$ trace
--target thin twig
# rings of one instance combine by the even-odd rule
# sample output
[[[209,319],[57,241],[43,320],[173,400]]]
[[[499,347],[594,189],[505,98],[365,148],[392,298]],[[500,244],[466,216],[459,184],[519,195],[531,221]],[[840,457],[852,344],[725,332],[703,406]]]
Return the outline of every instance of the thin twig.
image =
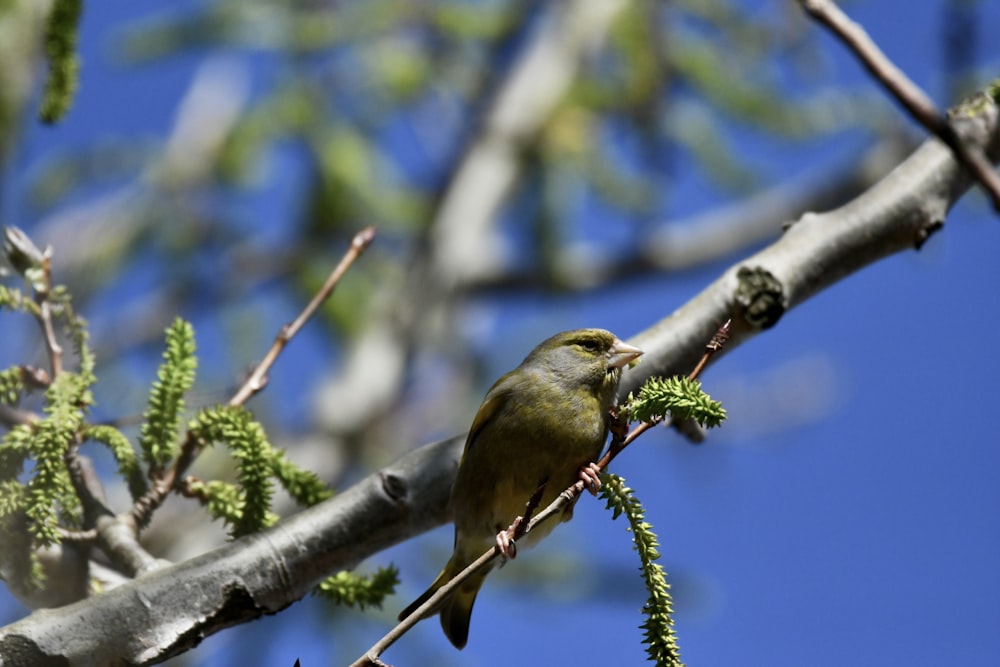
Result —
[[[171,466],[156,476],[148,491],[134,502],[127,516],[137,533],[149,523],[153,513],[163,502],[201,450],[204,443],[196,436],[194,431],[189,430],[176,458]]]
[[[688,377],[691,380],[697,379],[713,355],[724,347],[729,338],[731,325],[731,319],[725,322],[715,333],[712,338],[706,346],[705,352]]]
[[[266,386],[268,372],[284,348],[328,297],[346,272],[375,238],[375,228],[370,226],[355,234],[350,247],[328,277],[323,286],[295,319],[281,328],[268,352],[228,402],[229,406],[240,406]],[[181,480],[188,467],[194,461],[204,443],[189,430],[187,436],[174,463],[156,479],[149,490],[133,504],[130,515],[136,526],[141,528],[147,524],[154,510],[160,506],[167,496]]]
[[[19,425],[34,423],[42,420],[42,416],[35,412],[27,410],[23,410],[4,404],[0,404],[0,425],[7,427],[9,429]]]
[[[50,375],[53,379],[62,372],[62,348],[57,339],[53,324],[51,298],[52,287],[51,270],[51,247],[42,252],[34,243],[31,238],[20,229],[13,226],[4,226],[3,231],[3,251],[8,261],[17,272],[27,279],[33,294],[32,305],[29,309],[42,328],[50,363]]]
[[[349,249],[327,279],[322,287],[295,320],[282,327],[268,352],[229,402],[230,407],[243,404],[266,385],[269,370],[277,358],[288,343],[329,296],[348,269],[373,241],[375,236],[375,228],[370,226],[356,234]]]
[[[980,148],[966,144],[960,137],[944,115],[939,112],[929,97],[898,68],[879,48],[860,25],[852,20],[831,0],[800,0],[805,11],[816,20],[828,28],[856,55],[866,68],[915,119],[952,149],[957,160],[966,167],[973,176],[982,186],[991,200],[996,211],[1000,212],[1000,178]]]
[[[369,667],[382,665],[379,656],[421,620],[438,608],[442,601],[474,574],[484,568],[501,555],[498,546],[493,546],[440,588],[420,606],[396,625],[349,667]],[[567,506],[576,501],[586,488],[583,480],[579,480],[558,495],[555,500],[528,522],[521,522],[527,527],[522,530],[518,527],[518,536],[528,534],[538,525],[562,513]],[[612,427],[613,439],[609,449],[596,465],[602,470],[626,447],[644,432],[662,421],[642,422],[624,437]],[[728,338],[731,321],[727,320],[716,332],[706,347],[705,354],[688,377],[695,380],[713,354],[722,348]],[[542,495],[537,491],[528,502],[526,515],[530,515],[530,510]],[[617,415],[612,415],[612,419],[618,419]]]
[[[50,360],[50,374],[53,379],[62,372],[62,360],[63,350],[56,337],[52,317],[52,309],[49,297],[51,293],[51,264],[50,257],[47,252],[42,259],[42,266],[44,277],[44,289],[36,291],[35,299],[39,306],[37,318],[43,330],[46,346]]]
[[[603,469],[626,447],[646,431],[660,424],[666,423],[665,419],[661,418],[648,422],[642,422],[621,438],[617,437],[613,438],[608,451],[598,464]],[[715,333],[712,338],[706,346],[705,351],[693,370],[689,373],[688,378],[692,380],[697,379],[713,355],[723,348],[729,337],[731,324],[731,320],[727,320]]]

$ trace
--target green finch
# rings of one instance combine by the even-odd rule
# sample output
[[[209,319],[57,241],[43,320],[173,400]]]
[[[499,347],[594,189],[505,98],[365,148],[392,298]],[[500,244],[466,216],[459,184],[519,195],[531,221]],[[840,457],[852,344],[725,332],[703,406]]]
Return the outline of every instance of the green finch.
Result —
[[[538,507],[548,506],[560,493],[580,478],[594,491],[599,482],[593,461],[601,454],[609,431],[611,408],[615,405],[621,369],[643,353],[640,349],[625,344],[610,332],[599,329],[581,329],[560,333],[539,344],[516,369],[501,377],[487,393],[469,431],[451,495],[455,532],[453,555],[429,589],[399,614],[403,620],[484,552],[497,544],[502,556],[515,556],[509,526],[523,512],[527,502],[541,486],[545,486]],[[445,635],[459,650],[466,645],[474,600],[489,570],[483,570],[468,579],[431,613],[439,613]],[[523,538],[521,546],[531,546],[554,529],[555,520],[540,524]],[[560,518],[564,522],[572,516],[571,504]]]

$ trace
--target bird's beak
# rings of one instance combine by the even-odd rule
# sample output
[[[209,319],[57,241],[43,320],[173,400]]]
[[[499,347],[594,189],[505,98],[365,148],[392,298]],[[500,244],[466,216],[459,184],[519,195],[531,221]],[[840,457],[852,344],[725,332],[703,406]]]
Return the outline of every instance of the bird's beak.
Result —
[[[616,338],[609,351],[609,368],[621,368],[629,364],[643,354],[643,350],[627,344]]]

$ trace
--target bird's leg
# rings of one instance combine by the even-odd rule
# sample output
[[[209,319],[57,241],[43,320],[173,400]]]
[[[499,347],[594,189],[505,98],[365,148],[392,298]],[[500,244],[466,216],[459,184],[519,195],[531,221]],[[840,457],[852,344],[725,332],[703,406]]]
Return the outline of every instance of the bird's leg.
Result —
[[[596,496],[601,486],[600,475],[601,469],[597,464],[592,462],[582,467],[579,472],[579,479],[584,482],[584,486],[592,495]]]
[[[537,488],[526,504],[524,515],[516,517],[510,526],[505,530],[500,530],[496,536],[496,546],[502,561],[516,558],[516,541],[527,532],[532,514],[538,508],[547,483],[543,482]]]
[[[599,476],[602,470],[598,464],[594,463],[589,463],[579,469],[579,481],[583,483],[585,489],[589,490],[592,495],[596,496],[601,485]],[[573,489],[568,489],[562,493],[569,501],[563,510],[560,520],[566,522],[572,519],[576,502],[580,499],[580,495]],[[568,493],[572,490],[574,493]]]
[[[519,532],[523,533],[522,526],[526,523],[522,517],[518,516],[507,529],[499,531],[496,536],[496,547],[502,562],[501,566],[508,559],[515,559],[517,553],[516,548],[515,537]]]

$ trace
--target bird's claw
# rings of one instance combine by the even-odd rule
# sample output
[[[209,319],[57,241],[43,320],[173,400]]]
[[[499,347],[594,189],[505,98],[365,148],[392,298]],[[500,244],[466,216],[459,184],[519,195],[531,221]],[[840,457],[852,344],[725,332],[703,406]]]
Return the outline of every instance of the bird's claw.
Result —
[[[596,463],[589,463],[581,468],[579,472],[579,478],[584,483],[584,487],[593,495],[596,496],[601,486],[600,476],[601,470]]]
[[[496,548],[501,558],[504,562],[508,559],[512,559],[516,558],[517,552],[515,539],[519,536],[523,519],[520,515],[514,521],[506,530],[499,531],[496,536]]]

